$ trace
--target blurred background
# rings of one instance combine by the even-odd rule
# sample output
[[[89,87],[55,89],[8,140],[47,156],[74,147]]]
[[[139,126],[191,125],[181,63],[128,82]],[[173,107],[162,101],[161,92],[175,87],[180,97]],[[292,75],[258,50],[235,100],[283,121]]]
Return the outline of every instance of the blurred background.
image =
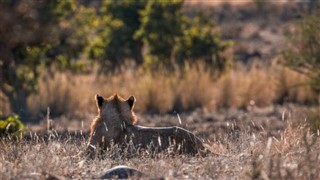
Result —
[[[94,96],[97,92],[106,98],[116,92],[125,98],[134,95],[137,99],[135,109],[139,114],[154,115],[200,112],[216,112],[229,109],[245,112],[255,111],[266,108],[280,108],[291,104],[309,109],[319,106],[320,80],[320,1],[316,0],[293,1],[275,0],[174,0],[170,1],[154,0],[126,0],[118,1],[104,0],[0,0],[0,119],[4,120],[15,115],[25,123],[37,123],[47,118],[63,119],[69,123],[74,120],[89,122],[97,113]],[[319,111],[311,110],[316,116]]]

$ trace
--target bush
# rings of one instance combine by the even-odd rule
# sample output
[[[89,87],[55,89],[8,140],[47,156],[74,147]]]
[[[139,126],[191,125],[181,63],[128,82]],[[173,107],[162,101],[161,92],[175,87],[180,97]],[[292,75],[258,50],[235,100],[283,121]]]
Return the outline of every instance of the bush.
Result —
[[[24,130],[25,129],[23,124],[19,118],[18,114],[13,116],[10,116],[4,120],[0,120],[0,137],[3,137],[10,136],[18,138],[19,137],[23,134]]]
[[[104,71],[110,70],[110,68],[119,68],[124,63],[126,59],[135,59],[136,64],[140,65],[143,63],[142,50],[143,42],[139,39],[134,39],[133,37],[135,32],[140,26],[140,17],[139,12],[144,8],[146,4],[145,0],[138,0],[134,1],[126,0],[121,1],[103,1],[96,17],[96,36],[91,43],[90,47],[88,48],[90,57],[98,60],[101,65],[100,68]]]
[[[194,62],[198,60],[204,60],[207,64],[212,66],[218,72],[223,72],[226,68],[231,62],[226,59],[222,54],[225,50],[234,43],[231,41],[222,41],[220,37],[220,33],[218,31],[214,31],[214,25],[210,21],[209,17],[206,17],[200,14],[196,18],[190,19],[186,17],[183,30],[183,35],[180,37],[176,46],[176,50],[175,55],[178,63],[183,65],[186,61],[189,62]]]
[[[319,31],[320,27],[320,22],[319,13],[314,13],[308,16],[307,16],[301,21],[297,27],[297,30],[290,40],[292,46],[284,53],[284,61],[286,65],[292,69],[305,75],[309,78],[309,82],[307,84],[318,94],[320,94],[320,35]]]
[[[147,47],[147,52],[146,63],[149,65],[172,65],[172,59],[173,47],[176,43],[176,39],[181,35],[182,31],[183,16],[182,11],[183,0],[167,1],[158,1],[148,1],[145,9],[141,11],[141,24],[140,28],[136,31],[135,36],[136,39],[141,39]]]

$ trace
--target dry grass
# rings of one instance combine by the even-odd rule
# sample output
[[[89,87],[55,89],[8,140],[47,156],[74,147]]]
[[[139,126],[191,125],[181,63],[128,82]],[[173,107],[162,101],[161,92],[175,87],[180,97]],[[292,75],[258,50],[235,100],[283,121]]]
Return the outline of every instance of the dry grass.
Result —
[[[175,111],[181,112],[201,108],[212,112],[218,108],[247,108],[253,105],[260,107],[268,106],[274,103],[283,103],[287,102],[306,103],[313,102],[317,99],[308,86],[304,85],[307,79],[301,75],[278,65],[272,65],[267,68],[258,63],[253,63],[252,67],[244,67],[240,66],[230,71],[217,80],[213,76],[211,72],[202,65],[188,67],[183,70],[177,70],[174,72],[169,72],[165,70],[159,70],[156,72],[147,72],[140,69],[127,68],[118,73],[99,76],[95,74],[79,75],[71,75],[64,73],[55,75],[53,78],[46,77],[41,80],[39,85],[39,94],[30,97],[29,103],[31,110],[34,114],[42,114],[45,116],[47,107],[51,107],[51,116],[64,114],[81,115],[88,113],[90,114],[95,113],[96,109],[94,105],[94,95],[98,93],[104,96],[109,96],[116,92],[126,98],[133,94],[137,98],[136,111],[141,112],[148,112],[163,113]]]
[[[292,118],[285,118],[288,127],[285,130],[280,132],[280,138],[268,137],[264,131],[254,133],[244,130],[235,136],[231,136],[227,133],[211,140],[212,149],[216,152],[225,155],[221,156],[210,154],[206,157],[160,154],[154,157],[147,153],[129,154],[118,154],[116,148],[106,153],[106,159],[85,161],[81,153],[86,147],[86,138],[79,135],[69,134],[61,134],[54,132],[49,139],[44,136],[33,134],[31,138],[18,142],[13,142],[9,140],[1,140],[0,153],[0,179],[42,179],[56,177],[63,179],[77,179],[81,178],[90,179],[99,177],[109,168],[119,165],[125,165],[133,167],[145,173],[148,178],[191,179],[196,178],[231,179],[229,178],[250,179],[316,179],[320,178],[318,173],[320,169],[318,165],[320,161],[320,142],[317,134],[313,134],[303,125],[292,126]],[[205,129],[197,128],[201,131],[208,131]],[[228,131],[233,131],[231,127]]]
[[[8,100],[6,96],[0,91],[0,116],[4,114],[6,113],[4,112],[10,112],[10,108],[8,104]]]
[[[177,70],[170,72],[164,69],[160,69],[152,72],[141,69],[130,68],[124,68],[119,72],[106,75],[97,76],[96,73],[75,75],[67,73],[58,73],[53,77],[46,75],[42,77],[39,83],[39,93],[30,97],[29,102],[30,111],[34,114],[35,119],[45,118],[48,106],[51,110],[51,116],[56,117],[62,115],[69,115],[82,117],[96,113],[95,103],[93,97],[97,93],[107,97],[115,93],[117,93],[126,98],[133,94],[137,99],[135,110],[141,113],[147,112],[154,113],[180,112],[194,110],[198,108],[210,111],[214,111],[218,108],[238,108],[247,109],[253,106],[264,107],[274,104],[291,102],[303,104],[310,103],[316,103],[318,98],[307,85],[307,78],[289,69],[275,63],[267,67],[255,61],[250,67],[246,67],[239,65],[225,74],[217,80],[209,69],[200,64],[187,67],[181,70]],[[0,109],[3,113],[8,114],[9,110],[8,102],[4,96],[0,94]]]
[[[63,179],[86,179],[99,178],[109,168],[119,165],[125,165],[133,167],[145,173],[151,178],[186,179],[228,179],[232,178],[247,179],[319,179],[320,143],[317,131],[310,131],[303,120],[306,116],[302,117],[300,111],[290,116],[291,110],[283,111],[284,121],[274,116],[275,110],[268,111],[264,115],[266,120],[253,116],[248,116],[251,111],[253,115],[259,113],[259,107],[267,106],[277,101],[286,94],[288,100],[302,103],[310,100],[313,96],[310,90],[303,86],[295,85],[305,82],[305,78],[296,73],[284,68],[275,65],[265,68],[259,64],[253,64],[251,68],[237,67],[217,80],[211,77],[211,73],[202,66],[192,67],[183,71],[152,73],[147,73],[141,70],[131,69],[126,69],[125,73],[111,74],[99,77],[94,74],[80,75],[58,74],[52,78],[43,78],[40,82],[39,94],[31,97],[29,102],[35,114],[42,112],[45,118],[45,108],[50,105],[51,113],[70,113],[75,121],[70,122],[69,118],[61,118],[55,123],[68,122],[60,129],[68,129],[72,126],[76,128],[78,135],[52,131],[53,135],[49,137],[31,132],[32,137],[19,142],[8,140],[0,140],[0,179],[44,179],[56,177]],[[100,160],[84,161],[84,156],[80,154],[86,148],[87,140],[87,135],[81,136],[82,132],[88,131],[90,117],[85,121],[83,126],[77,115],[85,116],[95,114],[94,94],[99,93],[105,96],[111,95],[115,91],[126,97],[133,93],[137,98],[137,111],[142,112],[167,112],[175,109],[188,110],[200,107],[210,113],[217,108],[224,107],[244,108],[250,111],[244,113],[240,111],[236,113],[222,112],[223,116],[219,115],[209,117],[204,113],[194,116],[198,112],[193,112],[186,116],[181,114],[183,124],[208,142],[214,152],[224,155],[220,156],[211,154],[206,157],[160,154],[154,157],[147,153],[125,154],[118,154],[116,149],[106,153],[106,159]],[[167,121],[161,121],[153,116],[148,119],[144,116],[140,120],[140,124],[147,125],[169,125],[180,121],[164,117]],[[280,122],[285,124],[283,129],[278,126]]]

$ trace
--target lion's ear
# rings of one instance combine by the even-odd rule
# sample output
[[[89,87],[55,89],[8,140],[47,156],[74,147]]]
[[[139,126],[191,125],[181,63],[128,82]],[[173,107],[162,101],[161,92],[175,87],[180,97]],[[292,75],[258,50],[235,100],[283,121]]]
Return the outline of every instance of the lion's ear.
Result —
[[[129,105],[131,110],[133,109],[136,99],[134,96],[133,96],[129,97],[129,99],[127,101]]]
[[[96,103],[99,110],[102,106],[104,101],[104,98],[98,94],[96,94],[95,97]]]

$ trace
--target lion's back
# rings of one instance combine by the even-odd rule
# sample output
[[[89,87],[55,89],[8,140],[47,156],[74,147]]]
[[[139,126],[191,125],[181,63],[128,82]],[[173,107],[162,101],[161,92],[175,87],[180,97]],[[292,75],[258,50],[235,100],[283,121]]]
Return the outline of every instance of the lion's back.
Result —
[[[196,154],[197,153],[204,148],[201,140],[189,131],[180,127],[175,126],[171,127],[150,127],[136,126],[132,126],[127,129],[128,136],[132,140],[135,145],[141,148],[152,148],[156,150],[160,150],[161,151],[166,149],[171,148],[182,153]]]

